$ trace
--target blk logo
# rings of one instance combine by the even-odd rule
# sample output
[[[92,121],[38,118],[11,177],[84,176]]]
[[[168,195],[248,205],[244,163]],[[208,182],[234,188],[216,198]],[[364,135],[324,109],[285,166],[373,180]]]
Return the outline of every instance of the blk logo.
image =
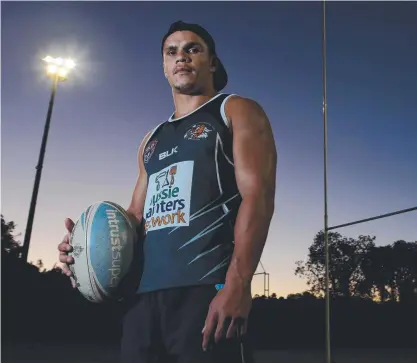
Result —
[[[170,150],[172,151],[166,151],[159,154],[159,160],[162,160],[168,157],[173,155],[173,154],[177,153],[177,150],[178,146],[175,147]]]

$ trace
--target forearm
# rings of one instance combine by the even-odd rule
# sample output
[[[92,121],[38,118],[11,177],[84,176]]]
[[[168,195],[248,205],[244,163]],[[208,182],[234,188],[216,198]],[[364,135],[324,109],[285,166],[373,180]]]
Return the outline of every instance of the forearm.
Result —
[[[136,212],[129,208],[129,209],[126,210],[126,212],[133,224],[134,228],[136,232],[139,236],[144,234],[144,232],[143,215]]]
[[[249,288],[254,274],[258,265],[267,237],[271,219],[274,211],[274,196],[269,193],[264,193],[261,195],[255,195],[244,197],[238,212],[235,227],[235,244],[234,251],[226,277],[226,286],[236,286]]]

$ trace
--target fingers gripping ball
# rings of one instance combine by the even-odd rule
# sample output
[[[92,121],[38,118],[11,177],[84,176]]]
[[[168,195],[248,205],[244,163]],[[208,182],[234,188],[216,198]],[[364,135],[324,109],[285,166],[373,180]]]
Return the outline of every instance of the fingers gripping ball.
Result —
[[[134,225],[122,207],[114,203],[105,201],[93,204],[84,211],[76,222],[71,234],[69,242],[73,249],[69,255],[74,258],[74,263],[70,265],[77,288],[88,301],[99,303],[107,300],[122,299],[127,292],[121,290],[122,282],[131,269],[137,240]]]

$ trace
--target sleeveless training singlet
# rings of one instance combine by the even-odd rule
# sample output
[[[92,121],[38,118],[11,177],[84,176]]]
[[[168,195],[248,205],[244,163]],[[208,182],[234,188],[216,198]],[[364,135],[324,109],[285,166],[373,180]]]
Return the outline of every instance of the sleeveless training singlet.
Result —
[[[156,127],[145,142],[143,159],[148,178],[148,187],[143,215],[146,234],[144,241],[144,263],[142,277],[138,292],[146,292],[169,288],[206,284],[223,284],[234,247],[234,225],[241,199],[235,179],[232,148],[232,136],[224,110],[225,102],[230,95],[219,94],[188,115],[175,119],[170,119]]]

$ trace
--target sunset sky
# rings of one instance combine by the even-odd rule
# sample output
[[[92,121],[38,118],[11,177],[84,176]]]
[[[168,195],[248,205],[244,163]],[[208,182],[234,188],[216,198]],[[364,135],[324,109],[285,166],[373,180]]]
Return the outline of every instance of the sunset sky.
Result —
[[[3,2],[1,10],[2,81],[1,86],[2,157],[1,162],[2,213],[6,219],[15,221],[23,239],[39,150],[50,93],[50,81],[44,76],[41,59],[46,55],[74,57],[78,65],[69,81],[59,85],[48,142],[29,255],[31,262],[41,258],[47,268],[51,268],[58,258],[57,247],[65,232],[64,219],[68,216],[74,219],[91,203],[108,199],[127,208],[137,174],[137,148],[146,131],[168,118],[173,111],[172,96],[162,71],[160,40],[172,22],[178,20],[200,23],[208,29],[216,40],[218,52],[229,74],[229,83],[224,92],[253,98],[263,106],[271,122],[279,153],[277,180],[276,208],[262,261],[270,276],[270,290],[281,296],[306,289],[305,282],[294,275],[295,261],[305,259],[315,234],[323,228],[323,166],[321,12],[321,2],[171,2],[72,2]],[[327,4],[328,68],[329,176],[329,223],[333,225],[416,206],[417,198],[417,2],[331,2]],[[400,239],[417,240],[417,211],[406,214],[342,229],[342,235],[356,237],[360,234],[375,235],[379,246]],[[254,277],[254,293],[263,293],[262,277]]]

